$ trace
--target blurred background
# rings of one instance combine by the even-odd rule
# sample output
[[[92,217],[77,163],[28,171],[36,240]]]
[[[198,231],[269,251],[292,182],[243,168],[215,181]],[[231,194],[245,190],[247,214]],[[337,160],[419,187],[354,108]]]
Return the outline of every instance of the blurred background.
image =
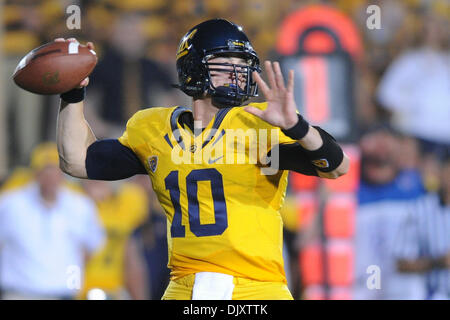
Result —
[[[336,181],[324,181],[291,173],[286,202],[281,212],[285,223],[285,267],[289,286],[295,299],[450,299],[450,220],[428,239],[418,237],[408,240],[413,247],[426,247],[429,240],[441,243],[437,254],[421,251],[409,261],[429,256],[447,256],[447,262],[438,267],[440,281],[433,278],[434,269],[399,269],[399,261],[405,258],[401,243],[414,201],[427,194],[450,194],[450,188],[442,173],[448,160],[450,143],[450,6],[447,0],[334,0],[327,1],[271,0],[129,0],[68,1],[60,0],[4,0],[0,6],[2,21],[0,32],[0,172],[1,200],[34,183],[44,189],[53,173],[31,166],[32,152],[44,142],[54,142],[59,97],[34,95],[18,88],[10,78],[21,58],[32,49],[58,37],[76,37],[81,43],[94,42],[99,61],[90,78],[85,105],[86,117],[98,138],[118,138],[124,130],[127,119],[139,109],[156,106],[190,105],[190,98],[170,85],[176,83],[175,53],[180,39],[191,27],[204,20],[221,17],[243,26],[261,60],[279,60],[284,70],[296,70],[296,98],[299,110],[312,124],[321,126],[336,137],[352,160],[352,168],[348,175]],[[165,218],[145,175],[117,182],[82,181],[63,176],[54,184],[89,200],[94,204],[99,226],[103,231],[103,244],[88,244],[83,240],[90,253],[82,258],[80,286],[68,291],[17,284],[44,277],[44,271],[40,270],[39,253],[50,250],[43,241],[41,247],[9,244],[20,240],[27,244],[28,232],[15,233],[8,229],[30,228],[1,218],[8,205],[0,205],[0,265],[0,286],[4,298],[16,297],[99,299],[160,299],[168,281],[166,231]],[[10,256],[20,256],[20,250],[35,250],[36,259],[17,260],[26,266],[20,281],[4,280],[12,266],[3,261]],[[67,7],[76,4],[80,9],[80,29],[69,29],[67,23],[74,12],[66,12]],[[49,232],[60,232],[49,219]],[[44,153],[43,158],[48,159],[45,168],[55,165]],[[50,264],[56,255],[44,260]],[[79,247],[79,242],[66,245]]]

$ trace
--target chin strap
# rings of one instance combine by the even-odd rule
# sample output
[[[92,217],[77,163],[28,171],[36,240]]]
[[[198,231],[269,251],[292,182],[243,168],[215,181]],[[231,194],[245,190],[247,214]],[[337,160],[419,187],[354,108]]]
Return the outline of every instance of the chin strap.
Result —
[[[211,96],[213,105],[219,108],[236,107],[241,105],[246,100],[243,96],[244,92],[241,88],[236,89],[237,85],[232,84],[228,86],[220,86],[210,91]]]

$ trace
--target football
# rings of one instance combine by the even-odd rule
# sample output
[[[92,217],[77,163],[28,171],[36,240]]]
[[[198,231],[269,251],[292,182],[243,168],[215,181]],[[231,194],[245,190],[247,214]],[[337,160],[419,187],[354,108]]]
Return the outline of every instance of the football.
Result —
[[[33,93],[45,95],[60,94],[68,91],[74,88],[93,71],[98,59],[96,53],[87,47],[76,42],[50,42],[32,50],[26,56],[22,58],[15,70],[13,76],[14,82],[23,89]]]

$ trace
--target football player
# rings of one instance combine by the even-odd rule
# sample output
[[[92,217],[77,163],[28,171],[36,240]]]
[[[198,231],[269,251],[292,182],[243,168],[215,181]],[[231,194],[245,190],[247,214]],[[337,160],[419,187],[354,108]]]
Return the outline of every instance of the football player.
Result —
[[[163,299],[292,299],[284,274],[282,252],[282,221],[279,213],[286,191],[288,170],[326,178],[336,178],[348,172],[349,160],[332,136],[320,128],[312,126],[298,113],[294,96],[294,72],[290,71],[286,85],[278,62],[266,61],[264,65],[268,83],[261,78],[259,58],[241,27],[224,19],[214,19],[203,22],[189,30],[181,40],[176,56],[176,62],[179,80],[178,88],[193,98],[191,110],[182,106],[149,108],[139,111],[129,120],[122,136],[118,139],[97,140],[82,114],[87,78],[75,89],[62,95],[57,127],[57,140],[62,170],[75,177],[104,180],[118,180],[138,174],[148,174],[168,221],[169,267],[171,271],[171,280]],[[259,87],[267,102],[245,104],[248,99],[257,95]],[[258,146],[256,160],[252,158],[251,149]],[[275,168],[271,173],[263,172],[265,168]]]

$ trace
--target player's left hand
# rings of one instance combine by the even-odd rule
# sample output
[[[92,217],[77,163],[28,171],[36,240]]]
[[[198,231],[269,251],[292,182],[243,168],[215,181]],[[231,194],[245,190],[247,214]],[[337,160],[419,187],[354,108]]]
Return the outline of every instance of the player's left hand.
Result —
[[[284,80],[279,63],[277,62],[266,61],[264,63],[269,85],[262,79],[258,72],[253,72],[253,76],[255,80],[266,99],[267,103],[267,107],[265,110],[261,110],[255,107],[245,107],[244,110],[258,117],[272,125],[285,129],[291,128],[296,124],[298,120],[296,104],[294,98],[294,71],[290,69],[289,73],[287,86],[285,86]]]

